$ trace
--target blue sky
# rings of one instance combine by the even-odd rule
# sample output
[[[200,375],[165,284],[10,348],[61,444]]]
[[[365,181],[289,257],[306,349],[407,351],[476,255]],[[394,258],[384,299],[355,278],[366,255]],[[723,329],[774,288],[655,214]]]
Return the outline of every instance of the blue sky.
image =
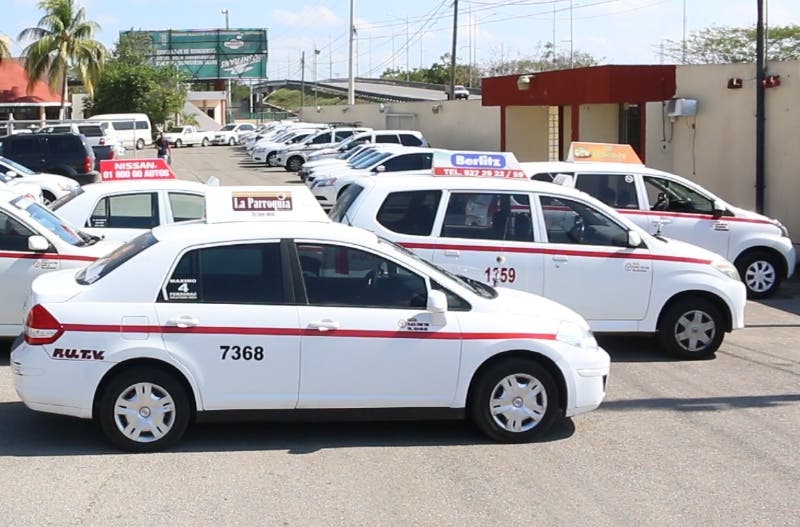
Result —
[[[466,63],[474,53],[478,63],[529,54],[539,43],[553,40],[554,29],[556,46],[567,52],[570,45],[570,2],[572,6],[572,43],[575,49],[590,52],[604,63],[659,63],[659,43],[664,39],[680,40],[682,32],[684,2],[687,8],[687,31],[714,25],[753,25],[756,17],[755,0],[566,0],[460,0],[458,57]],[[317,68],[318,78],[347,76],[347,32],[349,0],[97,0],[78,0],[86,7],[88,16],[103,27],[98,39],[110,46],[117,40],[119,31],[130,29],[194,29],[224,27],[223,9],[229,9],[230,26],[268,28],[271,78],[300,77],[299,57],[302,50],[308,55],[306,79],[313,77],[313,48],[320,49]],[[358,73],[363,76],[377,76],[387,67],[405,68],[407,59],[411,68],[429,65],[450,49],[452,21],[452,0],[406,0],[402,2],[379,0],[356,0],[356,24],[358,35]],[[23,28],[35,25],[39,17],[38,0],[0,0],[0,33],[15,38]],[[777,25],[800,24],[800,0],[767,0],[769,22]],[[12,50],[19,53],[21,44],[13,42]],[[408,50],[406,54],[407,31],[406,17],[408,21]]]

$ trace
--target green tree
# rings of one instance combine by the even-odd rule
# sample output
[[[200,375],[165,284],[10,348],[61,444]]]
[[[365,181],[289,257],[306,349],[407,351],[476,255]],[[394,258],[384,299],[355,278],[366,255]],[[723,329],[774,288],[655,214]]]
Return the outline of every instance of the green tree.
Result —
[[[596,58],[587,52],[576,50],[571,54],[556,50],[554,54],[552,42],[539,43],[532,53],[525,55],[519,55],[515,58],[500,57],[496,56],[484,66],[484,73],[488,76],[498,76],[554,70],[586,67],[598,65],[601,59]]]
[[[22,31],[18,37],[19,41],[32,41],[23,51],[28,79],[28,88],[29,93],[37,81],[44,76],[49,76],[52,89],[57,90],[59,83],[61,96],[60,117],[64,117],[64,107],[67,91],[67,75],[71,67],[75,67],[88,93],[92,94],[106,59],[107,52],[103,44],[93,38],[100,28],[98,24],[86,19],[85,9],[77,6],[75,0],[41,0],[38,5],[45,13],[35,27],[28,28]]]
[[[664,47],[665,56],[678,63],[696,64],[743,63],[756,61],[756,27],[711,26],[691,33],[686,40],[685,59],[683,42],[670,40],[666,41]],[[774,61],[800,60],[800,25],[771,26],[767,33],[766,52],[767,60]]]
[[[175,114],[181,112],[185,103],[187,90],[185,77],[174,66],[155,66],[150,59],[151,55],[152,43],[146,33],[130,32],[123,35],[117,44],[112,59],[108,61],[99,79],[91,105],[92,113],[146,113],[153,124],[162,125]]]
[[[449,84],[450,80],[450,54],[446,53],[440,57],[440,61],[431,65],[429,68],[416,68],[407,74],[404,70],[396,69],[386,69],[381,76],[382,79],[404,81],[408,77],[410,81],[437,84]],[[470,66],[456,63],[456,84],[463,85],[468,85],[470,76]],[[473,73],[473,78],[480,78],[480,73]]]

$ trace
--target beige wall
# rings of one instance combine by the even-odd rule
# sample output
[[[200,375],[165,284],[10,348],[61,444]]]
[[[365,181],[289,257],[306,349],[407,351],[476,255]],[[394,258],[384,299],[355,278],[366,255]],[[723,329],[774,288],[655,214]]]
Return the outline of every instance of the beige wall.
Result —
[[[662,103],[648,103],[647,108],[647,164],[688,178],[707,188],[733,204],[751,210],[755,209],[755,68],[753,64],[678,66],[677,71],[677,96],[698,99],[698,114],[694,117],[662,118]],[[800,173],[796,154],[800,148],[800,61],[770,64],[769,73],[781,75],[781,86],[766,90],[766,190],[765,201],[767,214],[785,223],[796,242],[800,239],[800,208],[796,205],[800,194]],[[745,79],[742,89],[727,89],[728,79],[734,77]]]
[[[579,109],[579,140],[587,142],[617,143],[619,139],[619,104],[602,104],[600,105],[581,105]],[[565,142],[569,142],[569,135]]]
[[[497,151],[500,147],[499,107],[482,107],[480,100],[441,101],[398,103],[384,103],[382,112],[379,104],[360,104],[352,106],[320,106],[319,111],[314,107],[301,108],[300,119],[309,122],[332,122],[337,121],[360,122],[364,126],[376,129],[396,128],[400,127],[419,130],[433,146],[452,149]]]
[[[506,150],[514,153],[519,161],[537,161],[548,160],[548,106],[512,106],[506,108]]]

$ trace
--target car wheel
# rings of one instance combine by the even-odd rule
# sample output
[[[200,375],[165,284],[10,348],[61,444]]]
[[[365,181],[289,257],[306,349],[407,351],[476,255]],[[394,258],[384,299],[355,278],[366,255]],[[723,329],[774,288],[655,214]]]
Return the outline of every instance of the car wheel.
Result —
[[[207,138],[203,138],[201,145],[203,147],[207,147],[209,144],[209,140]]]
[[[44,190],[42,191],[43,203],[45,206],[49,206],[50,204],[56,200],[56,199],[55,195],[48,191]]]
[[[133,367],[114,377],[101,394],[96,416],[104,433],[113,444],[123,450],[134,452],[149,452],[161,450],[175,444],[182,436],[189,424],[191,415],[190,399],[186,389],[173,375],[159,369],[150,367]]]
[[[266,162],[267,166],[273,167],[277,166],[277,152],[272,151],[268,154],[266,158]]]
[[[678,356],[684,359],[695,360],[712,358],[722,342],[725,330],[723,314],[716,304],[704,298],[687,298],[678,301],[669,306],[661,317],[658,329],[658,338],[660,346],[664,351]]]
[[[231,137],[228,141],[228,146],[234,146],[236,143],[235,139]]]
[[[776,256],[764,251],[754,251],[741,256],[736,262],[736,266],[747,290],[748,296],[752,298],[765,298],[774,294],[777,290],[782,280],[780,269],[779,261]]]
[[[138,139],[136,142],[135,147],[137,150],[141,150],[144,148],[145,144],[145,143],[144,139]]]
[[[286,170],[294,172],[298,172],[304,163],[303,157],[295,156],[290,158],[289,158],[286,165]]]
[[[524,442],[532,440],[546,432],[552,425],[559,412],[559,395],[557,386],[551,375],[543,366],[531,359],[511,358],[492,365],[478,378],[470,398],[470,412],[473,420],[481,431],[491,439],[501,442]]]
[[[181,148],[182,146],[182,141],[179,139],[178,138],[175,142],[175,148]]]

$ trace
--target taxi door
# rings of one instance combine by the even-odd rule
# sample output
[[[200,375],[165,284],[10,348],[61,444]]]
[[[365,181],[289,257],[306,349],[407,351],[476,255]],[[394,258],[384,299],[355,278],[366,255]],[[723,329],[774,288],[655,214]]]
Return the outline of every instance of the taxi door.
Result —
[[[38,253],[28,250],[28,240],[30,236],[38,234],[5,212],[0,210],[0,275],[3,281],[0,305],[0,326],[21,326],[23,322],[23,306],[30,291],[32,281],[41,274],[60,269],[60,261],[51,253]]]
[[[540,247],[545,259],[544,284],[544,296],[570,307],[590,321],[607,321],[640,320],[644,318],[648,308],[653,277],[653,268],[649,251],[645,248],[627,248],[627,230],[602,212],[579,200],[552,195],[540,194],[541,215],[539,219],[542,235]]]
[[[714,212],[714,201],[709,197],[673,179],[660,176],[643,175],[642,179],[648,202],[649,217],[650,225],[647,232],[653,233],[660,229],[661,235],[696,245],[716,253],[727,257],[730,241],[730,231],[732,224],[725,216],[715,217]]]
[[[529,194],[491,191],[453,191],[445,198],[448,200],[440,229],[432,254],[433,262],[456,274],[462,275],[495,286],[502,286],[541,294],[543,286],[543,257],[531,248],[538,228],[534,223]]]
[[[303,331],[299,408],[421,407],[450,405],[455,395],[461,350],[461,334],[456,314],[448,312],[443,320],[437,320],[426,309],[428,285],[421,275],[377,254],[349,246],[327,242],[297,241],[297,250],[308,304],[298,306],[300,326]]]
[[[291,409],[296,407],[299,372],[300,340],[296,307],[292,303],[290,277],[283,272],[281,244],[277,240],[269,242],[210,246],[188,251],[182,255],[162,290],[156,309],[166,349],[193,373],[202,393],[204,410],[247,409]]]

